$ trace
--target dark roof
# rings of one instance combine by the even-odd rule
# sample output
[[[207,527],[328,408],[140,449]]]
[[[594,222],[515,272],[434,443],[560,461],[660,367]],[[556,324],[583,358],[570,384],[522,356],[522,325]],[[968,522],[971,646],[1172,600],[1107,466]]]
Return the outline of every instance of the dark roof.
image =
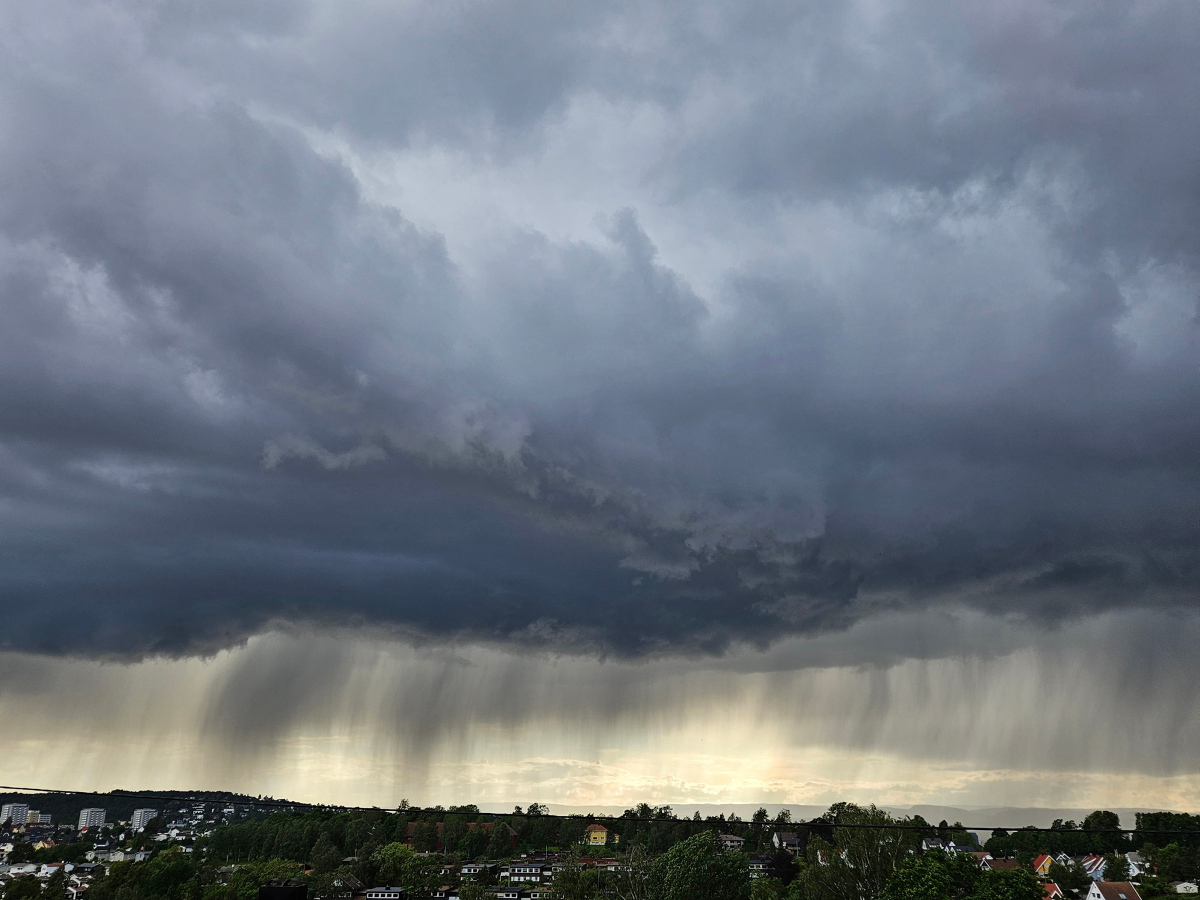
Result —
[[[1003,870],[1013,870],[1021,868],[1020,864],[1017,860],[1001,859],[993,859],[991,860],[985,860],[984,864],[989,868],[996,871]]]

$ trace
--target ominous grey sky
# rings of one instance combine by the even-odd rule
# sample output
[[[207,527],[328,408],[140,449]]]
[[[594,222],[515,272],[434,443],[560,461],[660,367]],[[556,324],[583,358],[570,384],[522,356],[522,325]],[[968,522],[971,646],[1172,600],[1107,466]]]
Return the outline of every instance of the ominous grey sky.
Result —
[[[942,658],[990,666],[1007,653],[1096,665],[1045,635],[1100,635],[1148,691],[1162,671],[1191,673],[1192,652],[1155,629],[1190,634],[1200,581],[1200,44],[1200,7],[1190,2],[635,3],[105,2],[0,3],[0,650],[129,663],[216,654],[278,629],[336,629],[344,654],[359,640],[545,655],[687,669],[735,659],[744,671],[899,666]],[[1135,765],[1159,776],[1200,769],[1200,756],[1145,744]],[[901,623],[851,652],[837,635]]]

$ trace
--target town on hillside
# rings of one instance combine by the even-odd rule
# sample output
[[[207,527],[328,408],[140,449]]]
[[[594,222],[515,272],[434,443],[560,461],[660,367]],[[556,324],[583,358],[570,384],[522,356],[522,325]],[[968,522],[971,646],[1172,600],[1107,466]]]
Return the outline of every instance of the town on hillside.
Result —
[[[552,815],[538,802],[507,814],[485,813],[473,805],[416,809],[404,804],[397,810],[314,807],[260,798],[205,796],[187,800],[163,797],[152,807],[122,794],[112,806],[82,805],[61,795],[6,797],[0,812],[0,894],[3,900],[490,900],[1027,900],[1156,900],[1200,891],[1200,816],[1176,813],[1138,813],[1133,829],[1125,830],[1116,814],[1098,810],[1080,822],[1058,821],[1049,829],[996,830],[984,841],[958,823],[928,823],[919,816],[896,818],[877,808],[839,802],[818,819],[794,823],[786,809],[772,817],[762,808],[746,821],[735,815],[679,817],[670,807],[641,804],[620,816]]]

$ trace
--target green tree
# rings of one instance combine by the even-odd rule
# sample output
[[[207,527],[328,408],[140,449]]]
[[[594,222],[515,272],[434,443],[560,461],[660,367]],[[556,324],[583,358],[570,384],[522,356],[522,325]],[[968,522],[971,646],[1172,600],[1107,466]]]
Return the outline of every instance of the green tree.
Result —
[[[403,844],[396,842],[387,845],[375,852],[371,859],[378,867],[378,877],[381,884],[411,887],[423,881],[420,864],[412,849]]]
[[[776,878],[759,878],[751,880],[750,900],[782,900],[786,896],[784,884]]]
[[[577,862],[569,861],[554,875],[552,885],[553,891],[556,897],[562,900],[589,900],[596,896],[598,888],[598,873],[596,869],[582,868]]]
[[[31,843],[25,842],[19,842],[14,844],[13,850],[8,855],[8,862],[11,864],[20,864],[32,862],[34,858],[35,852]]]
[[[641,846],[634,844],[628,848],[623,858],[624,866],[606,877],[604,887],[604,896],[616,900],[658,900],[656,863]]]
[[[703,831],[676,844],[656,861],[656,872],[661,900],[749,900],[750,890],[748,858],[742,853],[717,853],[716,839],[712,831]]]
[[[317,898],[347,898],[352,896],[353,892],[349,882],[350,871],[347,866],[327,873],[314,875],[309,881],[310,896]]]
[[[1130,867],[1128,859],[1124,855],[1116,854],[1105,854],[1104,881],[1128,881],[1130,877]]]
[[[196,870],[194,865],[187,855],[178,847],[171,847],[156,856],[144,865],[140,870],[135,866],[134,872],[141,890],[148,896],[165,900],[179,900],[193,893]]]
[[[458,842],[457,850],[468,860],[476,860],[484,854],[488,845],[488,837],[482,829],[477,826],[467,831]]]
[[[52,873],[42,891],[41,896],[42,900],[65,900],[66,896],[66,874],[61,866]]]
[[[1042,885],[1032,873],[1021,869],[987,872],[971,897],[971,900],[1044,900],[1044,889]]]
[[[915,852],[919,839],[918,832],[913,831],[863,827],[874,825],[884,826],[895,823],[891,816],[873,806],[864,808],[851,804],[839,803],[830,808],[825,817],[835,824],[833,829],[834,845],[830,845],[818,837],[811,838],[809,844],[809,864],[797,881],[802,883],[801,892],[821,900],[877,900],[893,874]],[[855,828],[837,828],[836,825],[857,825]]]
[[[344,847],[347,852],[343,855],[357,855],[360,850],[372,838],[372,830],[370,825],[362,819],[354,819],[346,825],[344,837]]]
[[[38,900],[41,889],[37,878],[32,875],[23,875],[9,883],[4,893],[4,900]]]
[[[460,900],[486,900],[487,893],[482,885],[475,883],[466,883],[460,888],[459,893]]]
[[[1194,870],[1194,856],[1188,848],[1177,842],[1173,842],[1162,848],[1151,852],[1151,861],[1156,869],[1156,874],[1168,882],[1182,880]]]
[[[910,860],[896,870],[888,881],[881,895],[884,900],[950,900],[952,893],[952,880],[942,860],[933,854],[927,854]]]
[[[442,839],[443,851],[448,853],[456,850],[467,830],[464,817],[455,815],[447,815],[444,820]]]
[[[1129,842],[1125,836],[1120,830],[1120,820],[1118,814],[1110,811],[1097,810],[1085,817],[1081,827],[1086,830],[1104,830],[1104,833],[1094,834],[1089,835],[1089,845],[1092,850],[1098,852],[1110,852],[1129,849]]]
[[[509,828],[504,822],[498,821],[493,824],[487,846],[487,855],[491,858],[498,859],[512,857],[512,836]]]
[[[412,848],[418,852],[428,852],[436,849],[437,839],[437,832],[436,825],[431,822],[417,822],[414,827],[412,835]]]
[[[1051,863],[1048,873],[1049,879],[1057,884],[1068,896],[1075,895],[1083,896],[1092,881],[1079,861],[1074,861],[1068,866],[1064,866],[1056,861]]]
[[[342,863],[342,853],[327,833],[322,833],[313,847],[310,856],[310,861],[316,874],[326,874],[339,868]]]

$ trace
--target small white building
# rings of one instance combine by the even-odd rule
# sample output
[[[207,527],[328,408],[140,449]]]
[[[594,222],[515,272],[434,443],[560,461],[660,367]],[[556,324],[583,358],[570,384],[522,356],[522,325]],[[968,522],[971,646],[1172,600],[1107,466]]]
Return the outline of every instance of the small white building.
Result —
[[[740,851],[744,843],[744,839],[738,836],[729,834],[722,834],[717,837],[718,844],[723,851]]]
[[[1177,894],[1195,894],[1200,893],[1200,886],[1196,882],[1182,881],[1177,882],[1172,882],[1171,886]]]

